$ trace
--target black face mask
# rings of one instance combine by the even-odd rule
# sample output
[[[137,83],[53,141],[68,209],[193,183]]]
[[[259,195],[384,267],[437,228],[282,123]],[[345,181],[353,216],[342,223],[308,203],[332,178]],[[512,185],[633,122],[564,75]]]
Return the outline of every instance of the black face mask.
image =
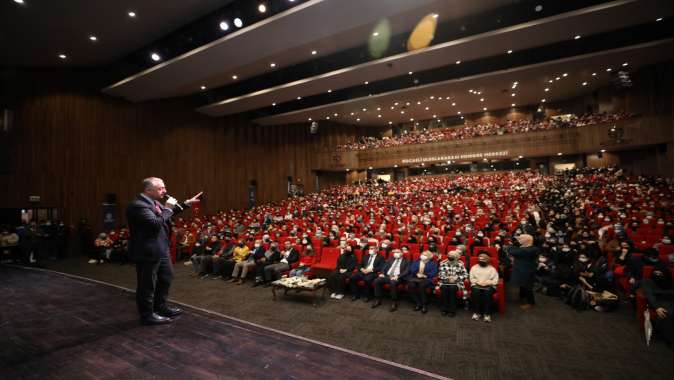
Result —
[[[671,286],[671,278],[667,278],[663,275],[662,274],[658,275],[653,274],[651,278],[652,280],[659,288],[664,289],[669,289]]]
[[[244,243],[239,243],[239,247],[243,247],[244,245]]]
[[[489,264],[487,262],[479,261],[478,263],[481,267],[485,267]]]

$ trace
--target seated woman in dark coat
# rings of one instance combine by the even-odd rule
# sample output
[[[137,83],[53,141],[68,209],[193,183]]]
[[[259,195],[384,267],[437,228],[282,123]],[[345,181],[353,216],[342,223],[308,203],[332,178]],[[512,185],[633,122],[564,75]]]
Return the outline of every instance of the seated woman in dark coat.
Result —
[[[647,279],[642,282],[642,290],[648,302],[648,307],[656,313],[655,327],[662,336],[669,347],[674,349],[674,286],[672,279],[671,272],[663,263],[655,266],[650,279]]]

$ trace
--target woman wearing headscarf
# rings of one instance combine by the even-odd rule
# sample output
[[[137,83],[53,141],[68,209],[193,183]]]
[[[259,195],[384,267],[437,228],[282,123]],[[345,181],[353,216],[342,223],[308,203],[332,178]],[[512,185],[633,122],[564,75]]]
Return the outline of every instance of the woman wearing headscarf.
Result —
[[[535,303],[533,288],[535,276],[535,272],[537,267],[537,258],[539,248],[533,245],[533,236],[526,234],[521,234],[516,238],[519,243],[519,247],[511,246],[508,250],[509,255],[514,258],[511,279],[510,279],[513,284],[520,287],[519,293],[521,308],[525,310],[531,308]]]

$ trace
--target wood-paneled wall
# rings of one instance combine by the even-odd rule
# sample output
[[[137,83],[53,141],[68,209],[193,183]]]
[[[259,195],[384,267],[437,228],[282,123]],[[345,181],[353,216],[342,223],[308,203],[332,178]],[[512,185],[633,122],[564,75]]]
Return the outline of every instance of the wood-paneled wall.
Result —
[[[116,193],[118,201],[118,212],[123,223],[124,206],[140,189],[140,181],[147,176],[158,176],[164,179],[170,194],[180,198],[205,190],[204,210],[210,212],[223,209],[247,207],[248,202],[248,186],[251,180],[257,180],[257,204],[280,200],[286,196],[288,175],[303,181],[306,191],[314,191],[315,182],[312,164],[318,152],[352,139],[358,132],[357,127],[323,122],[317,135],[310,135],[308,125],[258,126],[240,117],[214,119],[197,113],[185,101],[167,100],[135,104],[101,94],[96,72],[67,71],[2,72],[3,87],[0,93],[0,108],[13,109],[15,117],[13,130],[0,136],[9,148],[8,170],[0,172],[0,207],[26,207],[29,194],[41,196],[40,206],[60,208],[67,223],[74,223],[81,217],[85,217],[100,227],[101,205],[107,193]]]

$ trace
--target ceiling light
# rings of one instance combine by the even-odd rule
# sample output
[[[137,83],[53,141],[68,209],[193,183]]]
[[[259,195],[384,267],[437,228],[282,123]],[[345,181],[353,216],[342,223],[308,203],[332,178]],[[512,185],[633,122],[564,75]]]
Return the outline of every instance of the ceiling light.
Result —
[[[330,120],[330,116],[326,116],[326,120]]]
[[[484,98],[480,98],[480,102],[483,102],[484,100]]]
[[[330,89],[329,88],[327,92],[330,93],[333,91]]]
[[[626,62],[621,65],[624,67],[628,66],[628,63]]]
[[[594,72],[593,71],[592,76],[596,76],[597,74],[598,73]]]
[[[379,36],[379,32],[374,32],[371,34],[375,37]]]
[[[421,105],[421,102],[419,101],[417,101],[417,105]]]
[[[511,93],[511,97],[515,97],[516,95],[516,93]]]
[[[310,117],[309,116],[308,121],[312,121],[312,118]]]
[[[238,78],[238,76],[236,75],[232,75],[232,79],[235,80],[239,79]]]
[[[437,115],[434,114],[432,117],[435,118],[437,118]]]
[[[388,121],[388,124],[391,125],[394,123],[392,121]]]
[[[396,164],[394,164],[394,168],[397,168],[399,166]]]
[[[430,96],[429,99],[433,100],[435,97],[434,96]]]
[[[456,106],[456,103],[454,102],[451,103],[452,106]]]
[[[360,120],[360,118],[357,118],[356,121],[359,122]]]
[[[404,110],[399,112],[402,114],[405,114],[405,111]]]
[[[225,21],[221,21],[223,22],[220,22],[219,26],[222,31],[227,31],[229,28],[229,24]]]
[[[582,82],[582,86],[586,86],[587,84],[587,82]]]
[[[94,42],[98,41],[97,40],[97,37],[93,35],[89,36],[89,39]]]
[[[580,39],[582,37],[579,35],[577,35],[573,38],[576,40]]]
[[[64,54],[60,54],[57,56],[61,59],[65,59],[68,57]]]
[[[272,62],[271,64],[270,62],[270,67],[272,68],[276,67],[276,64]]]
[[[336,117],[338,116],[338,113],[334,113],[333,116]]]
[[[464,116],[462,116],[459,118],[463,120],[464,118]]]
[[[369,83],[369,81],[365,81],[364,84],[364,85],[368,85]]]
[[[513,103],[512,102],[511,107],[515,107],[516,105],[517,104]]]
[[[265,13],[267,10],[266,5],[264,4],[260,4],[258,7],[258,11],[261,13]]]
[[[201,85],[200,88],[202,90],[206,90],[207,87],[205,85]]]
[[[484,106],[483,111],[487,111],[487,107],[485,107]]]
[[[660,17],[656,19],[656,22],[659,22],[663,20],[663,19],[664,18]]]
[[[395,107],[396,106],[400,104],[397,102],[394,103]]]
[[[547,92],[549,91],[549,88],[545,88],[544,91]]]
[[[552,79],[547,82],[552,83],[554,82],[554,81]]]
[[[560,77],[556,77],[555,80],[557,80],[557,81],[561,79]]]
[[[129,17],[134,18],[136,17],[136,13],[133,11],[129,11],[128,14]]]
[[[297,100],[301,100],[302,98],[303,97],[299,96],[298,95]]]
[[[362,108],[362,111],[365,112],[368,110],[366,108]]]
[[[311,55],[316,55],[317,53],[317,51],[316,50],[312,50],[311,53]]]
[[[558,152],[557,155],[560,156],[563,154],[560,152]]]
[[[513,51],[514,50],[509,50],[508,49],[507,54],[511,54]]]
[[[14,0],[14,2],[20,4],[24,4],[24,0]]]
[[[426,108],[425,106],[425,110],[428,111],[429,109],[428,105]]]
[[[235,18],[233,22],[234,24],[237,28],[241,28],[243,24],[242,20],[241,19],[237,17],[238,18]]]
[[[606,70],[607,72],[611,72],[613,70],[611,68],[607,68]]]
[[[563,77],[567,77],[568,75],[568,73],[563,73]]]
[[[605,153],[607,151],[605,149],[601,149],[600,151],[601,153]]]
[[[350,115],[352,116],[356,113],[353,112],[351,112]]]
[[[475,94],[480,95],[481,95],[481,91],[479,91]]]
[[[461,111],[458,111],[457,114],[460,115],[461,115]]]
[[[274,102],[273,101],[272,106],[276,106],[276,103]]]
[[[410,71],[409,70],[408,75],[412,75],[413,73],[414,72]]]
[[[396,107],[393,106],[391,106],[390,109],[392,110]]]
[[[411,103],[410,102],[406,102],[406,106],[410,106]]]
[[[459,64],[461,64],[461,60],[457,60],[456,62],[457,66]]]
[[[414,121],[414,118],[410,118],[410,121]]]
[[[546,99],[541,99],[541,102],[544,103],[546,102]]]
[[[383,116],[380,114],[376,117],[380,118]]]
[[[157,61],[161,60],[161,56],[157,53],[152,53],[151,55],[151,59],[156,62]]]

